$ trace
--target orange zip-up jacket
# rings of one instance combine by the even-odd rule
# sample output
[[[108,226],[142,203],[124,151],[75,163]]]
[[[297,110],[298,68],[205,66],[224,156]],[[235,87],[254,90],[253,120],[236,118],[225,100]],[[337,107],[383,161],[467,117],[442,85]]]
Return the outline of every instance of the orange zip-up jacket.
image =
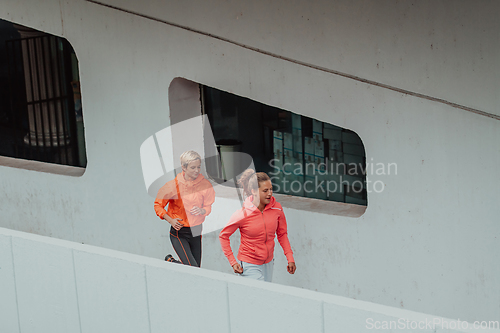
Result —
[[[206,216],[210,214],[211,210],[211,206],[215,200],[215,192],[211,184],[203,175],[199,174],[195,180],[191,181],[184,180],[184,171],[176,176],[175,180],[169,181],[159,190],[154,204],[154,208],[157,216],[163,219],[164,214],[168,214],[171,218],[178,218],[182,219],[181,223],[186,227],[199,225],[204,222]],[[194,206],[205,209],[206,213],[203,215],[194,215],[189,212]],[[168,203],[168,211],[164,210]]]
[[[253,264],[261,265],[269,262],[273,259],[275,242],[274,240],[276,235],[286,257],[289,262],[294,262],[293,253],[288,239],[286,219],[281,205],[272,196],[270,203],[266,205],[262,213],[252,202],[254,197],[250,196],[245,201],[242,208],[232,215],[229,222],[222,230],[219,236],[222,249],[228,259],[231,266],[237,263],[230,246],[230,242],[229,238],[238,228],[240,229],[241,239],[238,255],[238,260]]]

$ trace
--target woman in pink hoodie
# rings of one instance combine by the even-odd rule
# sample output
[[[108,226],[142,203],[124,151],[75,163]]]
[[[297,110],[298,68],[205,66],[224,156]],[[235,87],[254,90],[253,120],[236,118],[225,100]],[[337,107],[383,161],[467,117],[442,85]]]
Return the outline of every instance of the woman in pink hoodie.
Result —
[[[247,169],[240,178],[239,182],[247,196],[242,208],[233,214],[228,223],[220,233],[219,238],[223,251],[235,273],[258,280],[271,281],[274,261],[274,240],[276,235],[288,261],[287,270],[291,275],[295,273],[296,267],[288,237],[286,220],[282,207],[273,197],[272,184],[268,174],[261,172],[257,173],[251,169]],[[238,229],[240,230],[241,241],[238,253],[238,261],[234,256],[230,246],[229,237]]]

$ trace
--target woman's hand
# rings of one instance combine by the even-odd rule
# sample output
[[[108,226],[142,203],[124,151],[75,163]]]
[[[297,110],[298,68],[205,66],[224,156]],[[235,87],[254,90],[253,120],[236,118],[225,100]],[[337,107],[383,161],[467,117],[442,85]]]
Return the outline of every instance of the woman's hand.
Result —
[[[239,263],[237,263],[232,266],[234,273],[242,274],[243,273],[243,269]]]
[[[179,230],[183,227],[183,224],[178,221],[182,221],[182,219],[178,218],[173,219],[171,218],[166,214],[164,214],[163,218],[172,225],[173,228],[178,231]]]
[[[287,271],[291,274],[294,274],[296,270],[296,266],[294,262],[289,262],[287,267]]]
[[[204,215],[206,212],[206,210],[202,208],[200,208],[197,206],[193,206],[191,210],[190,211],[191,214],[196,215]]]

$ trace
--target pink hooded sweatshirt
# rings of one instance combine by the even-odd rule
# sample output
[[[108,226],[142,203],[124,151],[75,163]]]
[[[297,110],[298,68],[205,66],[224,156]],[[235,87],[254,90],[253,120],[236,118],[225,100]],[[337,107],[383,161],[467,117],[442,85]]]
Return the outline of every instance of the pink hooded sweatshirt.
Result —
[[[253,264],[261,265],[270,262],[273,258],[275,241],[274,240],[276,235],[286,257],[289,262],[294,262],[293,253],[288,239],[286,219],[281,205],[272,196],[270,203],[266,205],[262,212],[252,203],[253,197],[249,196],[245,201],[242,208],[233,214],[228,223],[222,230],[219,236],[219,239],[224,253],[228,259],[231,266],[237,263],[230,246],[230,242],[229,238],[239,227],[241,236],[241,241],[238,253],[238,260]]]

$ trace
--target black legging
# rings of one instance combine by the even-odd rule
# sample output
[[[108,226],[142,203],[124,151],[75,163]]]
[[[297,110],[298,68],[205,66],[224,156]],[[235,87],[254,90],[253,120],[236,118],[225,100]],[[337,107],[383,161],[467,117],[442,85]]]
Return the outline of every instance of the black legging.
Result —
[[[200,267],[201,265],[202,248],[201,241],[201,230],[202,226],[200,225],[190,228],[191,227],[183,227],[178,231],[171,227],[170,232],[170,239],[173,246],[180,260],[183,264],[193,266]],[[193,237],[192,233],[199,235],[200,236]],[[195,229],[200,229],[196,230],[191,231],[192,228]]]

